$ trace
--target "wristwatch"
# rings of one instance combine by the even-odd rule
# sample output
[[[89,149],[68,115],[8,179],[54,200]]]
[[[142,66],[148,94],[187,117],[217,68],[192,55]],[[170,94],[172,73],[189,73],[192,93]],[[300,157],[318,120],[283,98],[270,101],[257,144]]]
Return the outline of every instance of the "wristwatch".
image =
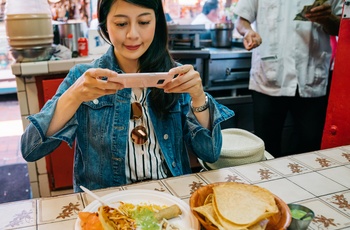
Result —
[[[191,107],[193,112],[202,112],[206,110],[209,106],[208,99],[207,95],[205,98],[205,103],[202,105],[198,107],[194,107],[192,104],[192,100],[191,103]]]

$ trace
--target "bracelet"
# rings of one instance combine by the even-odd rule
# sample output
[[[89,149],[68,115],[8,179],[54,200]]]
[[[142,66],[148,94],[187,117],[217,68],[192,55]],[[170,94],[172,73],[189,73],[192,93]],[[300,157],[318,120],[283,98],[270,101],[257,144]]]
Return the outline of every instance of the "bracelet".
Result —
[[[202,112],[206,110],[209,106],[208,99],[207,95],[205,98],[205,103],[202,105],[198,107],[193,107],[192,102],[191,100],[191,107],[193,112]]]

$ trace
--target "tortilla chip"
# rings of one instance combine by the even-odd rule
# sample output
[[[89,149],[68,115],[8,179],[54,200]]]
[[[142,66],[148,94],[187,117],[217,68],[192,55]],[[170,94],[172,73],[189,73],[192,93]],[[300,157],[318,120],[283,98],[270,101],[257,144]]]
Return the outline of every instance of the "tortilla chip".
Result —
[[[279,212],[273,195],[266,189],[253,185],[234,183],[227,183],[219,185],[213,187],[215,208],[218,218],[221,222],[219,223],[231,223],[235,226],[238,226],[242,228],[251,226]]]
[[[218,210],[216,202],[216,198],[214,195],[212,206],[219,222],[225,229],[235,229],[246,230],[247,228],[247,226],[243,225],[238,225],[226,219],[222,216]]]
[[[194,210],[201,214],[206,218],[214,225],[220,230],[228,230],[226,229],[235,230],[263,230],[265,229],[268,222],[268,220],[264,220],[254,225],[249,227],[250,228],[239,227],[226,223],[226,225],[224,228],[220,223],[220,222],[212,204],[213,203],[210,203],[202,206],[196,207],[195,206]]]
[[[212,203],[208,203],[208,204],[198,207],[194,208],[194,210],[198,212],[204,216],[214,225],[220,230],[224,230],[226,229],[222,227],[224,226],[221,226],[217,218],[216,214],[212,205]]]
[[[213,193],[209,194],[206,198],[204,202],[204,206],[206,204],[212,203]]]

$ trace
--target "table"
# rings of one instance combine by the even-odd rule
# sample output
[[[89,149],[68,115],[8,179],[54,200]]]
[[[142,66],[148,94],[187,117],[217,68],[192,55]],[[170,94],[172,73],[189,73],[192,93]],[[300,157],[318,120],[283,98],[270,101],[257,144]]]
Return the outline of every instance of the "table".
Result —
[[[315,213],[315,217],[309,228],[313,230],[328,229],[350,229],[350,145],[268,160],[256,163],[202,172],[161,180],[138,183],[125,186],[96,190],[97,195],[102,196],[115,191],[134,189],[146,189],[162,191],[178,197],[188,203],[191,195],[198,188],[210,183],[226,181],[242,182],[256,185],[266,188],[281,198],[287,203],[296,203],[304,205],[312,209]],[[83,192],[55,197],[33,199],[1,204],[0,209],[1,216],[0,221],[0,229],[48,230],[74,229],[75,222],[79,211],[92,202],[93,198]]]

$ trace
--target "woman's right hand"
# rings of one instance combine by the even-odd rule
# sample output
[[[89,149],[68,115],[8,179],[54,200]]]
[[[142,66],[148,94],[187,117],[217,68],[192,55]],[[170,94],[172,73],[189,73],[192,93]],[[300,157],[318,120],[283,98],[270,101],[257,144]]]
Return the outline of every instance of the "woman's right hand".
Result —
[[[111,82],[106,80],[101,80],[102,78],[107,77],[117,77],[118,73],[108,69],[97,68],[88,69],[70,88],[69,90],[73,94],[75,99],[79,100],[81,103],[93,100],[102,96],[111,94],[115,94],[118,90],[123,89],[123,85],[115,82]]]
[[[123,88],[122,85],[114,82],[110,82],[105,80],[101,80],[101,78],[115,76],[119,75],[115,72],[107,69],[96,68],[98,69],[90,69],[85,72],[82,76],[77,79],[75,83],[64,92],[59,99],[52,119],[51,120],[49,127],[46,133],[46,136],[50,136],[54,134],[64,127],[65,124],[73,117],[81,103],[91,101],[102,96],[110,94],[115,94],[118,90]]]

